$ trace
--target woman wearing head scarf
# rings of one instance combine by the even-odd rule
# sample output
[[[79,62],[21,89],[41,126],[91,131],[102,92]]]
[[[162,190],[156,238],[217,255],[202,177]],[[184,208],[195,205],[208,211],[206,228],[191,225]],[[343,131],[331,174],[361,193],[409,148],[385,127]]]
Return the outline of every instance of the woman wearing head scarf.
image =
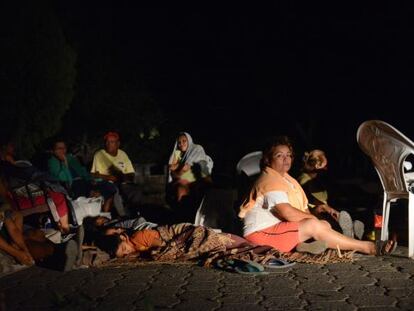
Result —
[[[208,180],[213,168],[213,161],[205,152],[202,146],[194,143],[192,138],[187,132],[180,132],[176,139],[174,147],[169,159],[169,171],[168,182],[173,184],[176,191],[176,198],[179,203],[182,198],[190,193],[190,186],[194,185],[196,182]]]

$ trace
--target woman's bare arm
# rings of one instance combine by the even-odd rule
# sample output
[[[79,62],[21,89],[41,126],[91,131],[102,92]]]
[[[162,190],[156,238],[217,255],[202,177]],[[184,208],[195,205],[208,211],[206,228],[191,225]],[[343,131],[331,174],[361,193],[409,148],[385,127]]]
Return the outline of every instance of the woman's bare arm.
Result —
[[[272,214],[273,214],[278,218],[287,221],[296,222],[300,221],[304,219],[316,219],[316,218],[313,214],[307,213],[295,208],[289,204],[287,203],[282,203],[274,206],[271,210]]]

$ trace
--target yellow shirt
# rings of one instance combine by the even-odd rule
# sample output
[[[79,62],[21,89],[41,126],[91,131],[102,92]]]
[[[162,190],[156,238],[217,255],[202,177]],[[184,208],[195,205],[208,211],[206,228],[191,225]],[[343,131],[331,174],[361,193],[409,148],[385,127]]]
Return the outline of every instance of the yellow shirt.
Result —
[[[183,173],[180,177],[180,179],[186,180],[186,181],[190,182],[190,183],[195,181],[196,179],[193,173],[191,167],[189,170]],[[175,153],[175,158],[177,161],[177,163],[180,163],[182,159],[182,153],[180,150],[176,150]]]
[[[135,173],[133,166],[129,158],[125,152],[119,149],[116,156],[112,156],[103,149],[102,149],[95,153],[91,170],[91,173],[98,173],[104,175],[113,175],[117,172],[121,172],[124,174]]]

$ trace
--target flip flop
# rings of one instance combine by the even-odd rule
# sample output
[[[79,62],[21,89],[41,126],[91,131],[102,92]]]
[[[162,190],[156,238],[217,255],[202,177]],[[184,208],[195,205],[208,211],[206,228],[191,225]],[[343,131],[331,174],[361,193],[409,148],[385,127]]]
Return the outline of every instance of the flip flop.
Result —
[[[225,271],[230,272],[242,274],[257,275],[265,275],[269,272],[265,272],[263,266],[255,262],[247,260],[231,259],[219,259],[215,264],[216,267]]]
[[[396,250],[397,246],[397,241],[391,240],[386,240],[384,241],[380,240],[375,241],[376,253],[377,256],[390,255]],[[387,250],[388,245],[390,248]],[[389,246],[389,243],[391,243],[391,246]]]
[[[291,267],[297,263],[295,262],[290,262],[282,259],[278,259],[274,258],[276,259],[271,259],[263,266],[266,268],[270,268],[274,269],[285,268]]]

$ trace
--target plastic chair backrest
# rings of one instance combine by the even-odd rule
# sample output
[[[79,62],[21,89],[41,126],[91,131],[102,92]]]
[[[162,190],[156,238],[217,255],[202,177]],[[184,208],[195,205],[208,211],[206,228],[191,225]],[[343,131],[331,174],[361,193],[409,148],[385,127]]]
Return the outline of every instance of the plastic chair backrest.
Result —
[[[257,151],[249,153],[240,159],[236,167],[237,174],[241,174],[243,172],[249,177],[260,173],[260,161],[262,157],[262,151]]]
[[[389,199],[404,197],[408,196],[408,186],[404,174],[404,161],[409,154],[414,154],[414,143],[404,135],[392,126],[385,122],[378,120],[370,120],[362,123],[359,127],[357,133],[357,140],[360,147],[366,155],[370,157],[379,176],[384,190],[387,194]]]

